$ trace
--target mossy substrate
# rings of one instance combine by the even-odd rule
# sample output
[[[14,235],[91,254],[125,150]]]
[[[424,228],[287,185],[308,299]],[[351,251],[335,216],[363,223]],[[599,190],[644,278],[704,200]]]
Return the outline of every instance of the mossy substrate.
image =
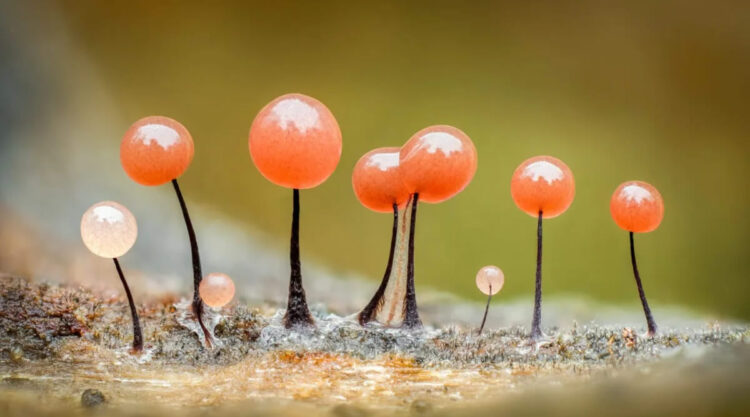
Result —
[[[561,403],[560,414],[600,408],[604,399],[617,397],[596,387],[611,386],[625,393],[662,381],[643,396],[655,399],[664,395],[660,412],[675,408],[675,387],[685,386],[684,391],[697,393],[684,401],[714,401],[737,389],[748,388],[750,355],[747,343],[750,332],[746,326],[710,324],[702,328],[664,329],[650,339],[629,328],[593,325],[546,329],[546,338],[535,343],[529,342],[527,330],[519,327],[491,330],[478,337],[475,330],[452,326],[411,331],[385,328],[377,325],[360,326],[353,319],[315,310],[316,328],[288,330],[281,326],[282,311],[270,304],[252,308],[236,302],[214,315],[217,344],[212,349],[204,346],[190,325],[190,314],[175,297],[153,300],[138,306],[146,344],[145,352],[133,355],[128,349],[132,334],[129,310],[123,299],[105,299],[82,288],[30,283],[18,277],[0,277],[0,409],[7,415],[83,410],[98,389],[96,408],[112,413],[135,411],[149,415],[159,410],[181,410],[186,413],[207,408],[230,415],[250,404],[252,409],[275,415],[364,415],[368,413],[447,413],[473,405],[488,413],[495,407],[512,406],[539,410],[555,398],[566,398],[567,391],[586,400]],[[747,404],[743,395],[721,401],[730,411]],[[693,374],[704,367],[705,382]],[[650,405],[640,401],[637,410]],[[45,402],[30,401],[28,395]]]

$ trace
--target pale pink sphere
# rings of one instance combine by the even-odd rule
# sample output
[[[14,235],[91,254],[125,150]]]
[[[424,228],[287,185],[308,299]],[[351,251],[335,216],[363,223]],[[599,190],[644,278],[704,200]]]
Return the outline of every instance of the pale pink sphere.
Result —
[[[501,269],[495,266],[483,266],[478,272],[476,276],[476,284],[480,291],[487,295],[493,295],[499,292],[502,288],[504,284],[504,275]]]
[[[235,286],[232,280],[228,275],[221,273],[210,273],[204,276],[199,286],[199,290],[200,296],[205,303],[211,307],[218,308],[222,307],[231,301],[235,293]]]
[[[106,258],[117,258],[128,252],[135,242],[137,237],[137,226],[135,218],[131,212],[121,204],[111,201],[103,201],[95,204],[85,211],[81,220],[81,237],[86,247],[95,255]]]

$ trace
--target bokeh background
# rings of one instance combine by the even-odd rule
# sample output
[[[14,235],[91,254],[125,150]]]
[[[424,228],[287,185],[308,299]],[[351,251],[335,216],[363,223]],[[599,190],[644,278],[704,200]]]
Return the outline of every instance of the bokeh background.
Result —
[[[496,264],[506,272],[502,300],[529,296],[533,290],[536,221],[513,206],[508,184],[514,168],[527,157],[548,153],[568,163],[576,177],[577,197],[567,213],[545,223],[544,296],[579,294],[608,303],[636,307],[638,302],[629,261],[627,234],[612,223],[608,207],[611,194],[622,181],[637,179],[655,184],[665,198],[665,218],[659,230],[635,237],[643,280],[657,318],[660,305],[679,305],[716,317],[750,319],[748,240],[750,127],[746,100],[750,93],[750,8],[745,2],[653,1],[603,2],[586,0],[573,2],[258,2],[122,1],[2,2],[0,156],[5,164],[1,205],[22,220],[30,213],[52,215],[67,202],[49,198],[48,189],[64,195],[71,183],[50,183],[51,175],[35,177],[38,169],[77,164],[79,179],[108,178],[89,189],[91,203],[106,191],[107,183],[128,189],[142,201],[171,189],[146,190],[130,182],[118,164],[119,139],[130,123],[148,114],[170,115],[185,124],[195,138],[195,160],[180,182],[190,202],[229,219],[238,229],[260,237],[265,248],[283,254],[288,244],[292,192],[268,183],[253,166],[247,151],[247,132],[256,112],[275,96],[297,91],[321,99],[337,117],[344,136],[343,154],[337,170],[323,186],[302,192],[302,261],[312,260],[337,272],[367,276],[375,284],[385,269],[392,217],[368,211],[358,203],[351,189],[351,170],[358,158],[373,147],[402,145],[415,131],[432,124],[454,124],[475,141],[480,164],[473,182],[458,196],[440,205],[420,205],[416,251],[417,284],[479,301],[473,277],[481,265]],[[12,264],[14,240],[3,241],[5,266]],[[72,226],[59,229],[75,236],[78,218],[67,219]],[[72,107],[76,109],[75,124],[63,121]],[[23,135],[42,126],[45,134]]]

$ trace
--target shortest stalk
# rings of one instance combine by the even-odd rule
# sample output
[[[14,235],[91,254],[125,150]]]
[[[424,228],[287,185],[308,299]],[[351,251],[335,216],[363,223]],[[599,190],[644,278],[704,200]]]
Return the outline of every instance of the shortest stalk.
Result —
[[[305,292],[302,283],[299,241],[299,226],[300,204],[299,189],[293,189],[293,215],[290,248],[290,265],[291,269],[287,309],[283,320],[286,328],[290,328],[300,326],[314,326],[314,321],[307,305]]]
[[[489,284],[489,293],[483,317],[478,333],[478,335],[481,335],[486,322],[487,317],[490,304],[492,297],[492,286],[493,285]]]
[[[113,258],[115,266],[126,293],[131,312],[133,325],[133,352],[141,352],[143,349],[143,338],[138,315],[131,292],[125,278],[117,258]]]
[[[647,321],[648,331],[647,336],[654,336],[657,330],[657,326],[655,322],[648,304],[641,280],[636,261],[636,258],[634,246],[634,236],[633,232],[629,232],[630,250],[632,267],[640,298]]]
[[[537,262],[536,267],[535,290],[534,309],[530,336],[532,340],[537,340],[542,336],[541,327],[541,314],[542,292],[542,220],[543,218],[541,209],[538,214],[537,237]]]

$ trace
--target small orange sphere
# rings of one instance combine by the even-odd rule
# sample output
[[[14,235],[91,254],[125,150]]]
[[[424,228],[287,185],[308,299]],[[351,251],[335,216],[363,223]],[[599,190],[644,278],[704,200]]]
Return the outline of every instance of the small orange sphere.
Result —
[[[355,194],[361,203],[366,207],[377,212],[392,212],[394,202],[400,208],[404,207],[410,195],[409,191],[401,179],[399,169],[399,148],[391,147],[389,148],[377,148],[363,155],[356,164],[353,171],[352,182]]]
[[[203,277],[199,286],[199,293],[202,300],[211,307],[218,308],[222,307],[231,301],[235,293],[235,287],[233,281],[228,275],[221,273],[210,273]]]
[[[520,209],[533,217],[538,217],[541,210],[543,218],[553,218],[565,212],[572,202],[575,195],[575,186],[573,174],[567,165],[560,160],[550,156],[538,156],[527,159],[514,171],[511,182],[511,192],[513,200]]]
[[[253,162],[264,177],[275,184],[289,188],[303,189],[316,187],[322,183],[333,173],[340,159],[342,147],[342,136],[337,122],[330,110],[318,100],[302,94],[287,94],[273,100],[262,109],[255,118],[249,132],[249,149]]]
[[[477,151],[471,139],[463,132],[455,127],[444,125],[438,125],[425,128],[413,135],[400,150],[400,168],[403,180],[406,185],[412,193],[419,193],[419,200],[431,203],[438,203],[449,199],[464,189],[469,183],[475,174],[477,166]]]
[[[611,199],[610,206],[611,215],[618,226],[627,231],[641,233],[653,231],[658,227],[662,220],[664,211],[664,207],[662,198],[658,190],[650,184],[640,181],[629,181],[620,185],[615,191]]]
[[[125,133],[121,141],[120,156],[122,165],[126,173],[136,182],[143,185],[154,186],[163,184],[177,178],[182,175],[191,162],[194,154],[194,146],[192,137],[184,126],[171,118],[160,116],[149,116],[136,121]]]

